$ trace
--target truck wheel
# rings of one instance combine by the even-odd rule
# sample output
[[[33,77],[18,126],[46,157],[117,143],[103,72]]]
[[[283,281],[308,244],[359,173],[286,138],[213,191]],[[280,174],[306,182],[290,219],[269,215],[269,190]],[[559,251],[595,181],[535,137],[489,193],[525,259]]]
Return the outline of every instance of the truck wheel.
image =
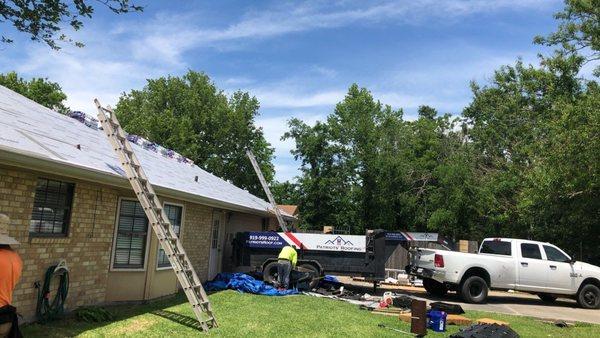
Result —
[[[600,308],[600,289],[595,285],[591,284],[587,284],[582,287],[577,295],[577,301],[580,307],[587,309],[596,309]]]
[[[316,288],[319,282],[320,273],[318,269],[313,264],[305,263],[306,264],[301,264],[297,267],[306,270],[302,272],[307,272],[311,274],[311,280],[309,284],[310,289],[312,289]],[[303,270],[298,269],[301,271]]]
[[[423,281],[423,285],[426,291],[430,294],[434,296],[442,297],[442,296],[446,295],[447,291],[448,291],[445,285],[434,280],[429,278],[424,278]]]
[[[488,287],[486,281],[482,278],[478,276],[470,276],[461,284],[460,291],[462,297],[466,302],[471,303],[482,303],[486,300],[488,293]]]
[[[263,271],[263,280],[264,282],[272,285],[276,285],[277,284],[278,276],[278,262],[274,261],[275,262],[268,263],[265,267]]]
[[[557,298],[556,296],[549,294],[538,294],[538,297],[544,302],[549,303],[553,303]]]

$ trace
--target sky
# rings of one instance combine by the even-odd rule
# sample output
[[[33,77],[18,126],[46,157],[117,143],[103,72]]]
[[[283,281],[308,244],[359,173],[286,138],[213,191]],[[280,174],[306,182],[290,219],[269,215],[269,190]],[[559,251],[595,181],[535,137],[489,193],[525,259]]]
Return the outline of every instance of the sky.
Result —
[[[28,36],[16,32],[4,23],[0,24],[1,33],[16,41],[11,44],[0,45],[0,72],[16,71],[24,78],[43,77],[60,84],[68,97],[67,104],[70,108],[94,114],[93,98],[114,106],[121,93],[143,88],[147,79],[170,75],[181,76],[190,69],[207,73],[218,87],[228,93],[243,89],[257,97],[261,104],[260,113],[256,121],[275,150],[276,179],[283,182],[299,175],[299,164],[289,152],[295,146],[292,140],[281,141],[290,118],[297,117],[311,124],[326,117],[342,99],[352,83],[368,88],[378,100],[397,109],[402,108],[406,119],[414,119],[419,105],[430,105],[442,113],[458,115],[471,99],[470,80],[485,84],[500,66],[514,64],[519,57],[526,63],[537,63],[537,54],[549,51],[532,43],[533,37],[555,31],[557,24],[552,15],[564,6],[560,0],[482,0],[362,1],[358,0],[324,1],[155,1],[133,1],[145,7],[143,13],[116,15],[98,5],[93,20],[84,20],[84,28],[77,32],[67,31],[74,39],[86,43],[84,49],[63,44],[63,50],[55,51],[43,44],[31,41]]]

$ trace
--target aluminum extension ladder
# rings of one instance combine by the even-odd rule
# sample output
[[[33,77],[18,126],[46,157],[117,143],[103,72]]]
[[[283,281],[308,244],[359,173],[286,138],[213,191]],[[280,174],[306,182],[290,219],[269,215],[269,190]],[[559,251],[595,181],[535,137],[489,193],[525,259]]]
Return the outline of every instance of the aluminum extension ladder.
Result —
[[[94,101],[98,109],[98,117],[103,129],[119,159],[128,179],[132,186],[158,239],[161,246],[167,256],[180,283],[185,293],[202,330],[206,332],[213,327],[217,327],[217,323],[212,311],[211,305],[191,262],[185,251],[166,214],[163,209],[162,205],[141,166],[125,134],[112,110],[101,106],[96,98]],[[108,118],[106,113],[110,114]]]
[[[257,175],[265,193],[267,196],[275,213],[280,227],[284,232],[288,232],[288,230],[285,222],[276,203],[262,172],[258,163],[252,151],[248,148],[246,150],[246,154],[250,161],[252,165],[254,170]]]

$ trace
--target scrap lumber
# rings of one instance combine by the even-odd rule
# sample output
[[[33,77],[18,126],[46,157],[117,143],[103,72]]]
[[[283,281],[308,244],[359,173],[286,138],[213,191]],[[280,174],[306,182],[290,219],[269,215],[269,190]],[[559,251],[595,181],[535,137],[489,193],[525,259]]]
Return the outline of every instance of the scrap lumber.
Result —
[[[470,319],[461,315],[448,314],[446,319],[447,323],[447,325],[457,325],[461,326],[468,325],[472,324],[473,320]]]
[[[509,326],[509,323],[504,321],[496,320],[489,318],[480,318],[476,320],[477,323],[482,324],[496,324],[500,325]]]

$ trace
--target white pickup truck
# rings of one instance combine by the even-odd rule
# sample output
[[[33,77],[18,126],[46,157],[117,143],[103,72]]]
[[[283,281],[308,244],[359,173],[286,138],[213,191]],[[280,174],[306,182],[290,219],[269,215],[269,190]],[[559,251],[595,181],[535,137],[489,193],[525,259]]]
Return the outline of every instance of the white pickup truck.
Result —
[[[573,260],[563,251],[553,244],[519,239],[487,238],[482,243],[478,254],[420,248],[412,249],[408,272],[421,278],[427,293],[442,297],[448,291],[457,291],[466,302],[481,303],[486,300],[489,289],[516,290],[536,294],[545,302],[552,302],[559,297],[575,298],[581,307],[591,309],[600,309],[600,267]]]

